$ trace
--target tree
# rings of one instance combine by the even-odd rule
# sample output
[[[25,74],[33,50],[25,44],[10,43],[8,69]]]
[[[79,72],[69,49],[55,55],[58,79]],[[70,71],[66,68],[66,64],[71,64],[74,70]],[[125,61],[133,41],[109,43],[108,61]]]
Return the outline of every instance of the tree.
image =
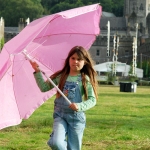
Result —
[[[123,14],[123,8],[124,0],[80,0],[0,0],[0,16],[2,16],[4,18],[6,27],[7,26],[18,26],[18,23],[20,19],[21,18],[25,19],[29,17],[31,21],[36,18],[38,18],[42,16],[43,15],[47,15],[74,8],[88,5],[93,4],[100,3],[100,4],[102,7],[103,11],[109,12],[113,12],[116,16],[122,16]]]
[[[3,17],[5,21],[5,25],[8,26],[18,26],[18,23],[20,19],[21,18],[25,19],[24,20],[28,18],[29,17],[31,21],[36,18],[39,18],[43,13],[43,8],[40,2],[40,0],[4,0],[6,1],[0,0],[0,16],[4,16]]]
[[[119,17],[123,16],[123,10],[124,4],[124,0],[118,0],[120,1],[116,0],[112,0],[112,11],[115,15]]]
[[[102,7],[103,11],[110,12],[112,12],[112,3],[113,5],[112,0],[100,0],[100,3]]]
[[[100,4],[102,7],[103,11],[109,12],[113,12],[116,16],[122,16],[123,14],[123,10],[124,0],[119,0],[121,1],[115,0],[41,0],[41,3],[44,9],[44,13],[46,12],[51,13],[55,13],[59,12],[63,10],[67,10],[72,8],[88,5],[93,4],[100,3]]]
[[[50,8],[50,11],[52,14],[63,11],[68,10],[73,8],[75,7],[71,4],[63,2],[62,2],[58,4],[57,3],[54,7],[53,6],[51,10]]]
[[[30,0],[35,4],[40,4],[41,2],[41,0]]]

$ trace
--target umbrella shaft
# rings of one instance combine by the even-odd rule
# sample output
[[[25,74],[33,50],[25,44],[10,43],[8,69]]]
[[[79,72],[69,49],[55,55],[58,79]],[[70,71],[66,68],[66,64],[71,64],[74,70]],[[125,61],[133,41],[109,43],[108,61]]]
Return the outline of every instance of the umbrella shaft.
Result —
[[[45,74],[46,73],[41,70],[40,69],[39,67],[39,69],[43,74],[48,80],[57,90],[65,99],[65,101],[66,99],[68,103],[71,104],[71,102],[69,100],[57,86],[58,85],[54,85],[56,84]],[[30,56],[26,54],[25,49],[22,53],[25,55],[28,60],[33,62],[33,61],[30,57]]]
[[[48,80],[57,90],[68,102],[70,105],[71,103],[69,100],[63,93],[54,83],[43,71],[41,71],[43,74]]]

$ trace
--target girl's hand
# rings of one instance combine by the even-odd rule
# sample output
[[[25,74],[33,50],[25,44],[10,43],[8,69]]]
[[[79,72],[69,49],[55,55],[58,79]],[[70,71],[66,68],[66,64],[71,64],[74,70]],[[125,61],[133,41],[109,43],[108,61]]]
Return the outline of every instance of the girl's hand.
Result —
[[[40,71],[39,66],[36,62],[30,61],[30,63],[32,67],[35,71],[35,72],[39,72]]]
[[[69,105],[69,109],[70,108],[75,111],[78,111],[78,107],[76,103],[72,103]]]

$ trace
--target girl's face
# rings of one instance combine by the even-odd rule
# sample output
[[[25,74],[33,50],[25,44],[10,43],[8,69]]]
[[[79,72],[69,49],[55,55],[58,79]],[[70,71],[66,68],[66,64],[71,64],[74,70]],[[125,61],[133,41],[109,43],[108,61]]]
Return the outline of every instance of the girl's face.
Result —
[[[70,73],[70,74],[74,75],[78,75],[76,74],[80,73],[80,71],[83,67],[85,63],[83,59],[82,61],[77,54],[78,53],[74,53],[69,59]]]

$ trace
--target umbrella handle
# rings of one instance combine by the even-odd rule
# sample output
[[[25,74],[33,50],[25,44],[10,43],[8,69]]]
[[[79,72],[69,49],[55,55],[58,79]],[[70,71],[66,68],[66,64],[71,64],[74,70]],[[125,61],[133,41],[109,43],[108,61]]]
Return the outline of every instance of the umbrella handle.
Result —
[[[57,90],[65,99],[70,105],[71,103],[69,100],[64,94],[58,87],[59,86],[55,85],[55,83],[44,73],[46,72],[43,72],[39,67],[39,69],[42,73],[48,80]],[[26,54],[25,51],[21,52],[25,55],[28,60],[33,62],[33,60],[29,57],[30,56]]]
[[[69,100],[64,94],[58,87],[59,86],[55,85],[55,83],[44,73],[46,72],[44,72],[39,69],[42,73],[48,80],[57,90],[65,99],[65,101],[66,99],[68,103],[71,104],[71,102]]]

